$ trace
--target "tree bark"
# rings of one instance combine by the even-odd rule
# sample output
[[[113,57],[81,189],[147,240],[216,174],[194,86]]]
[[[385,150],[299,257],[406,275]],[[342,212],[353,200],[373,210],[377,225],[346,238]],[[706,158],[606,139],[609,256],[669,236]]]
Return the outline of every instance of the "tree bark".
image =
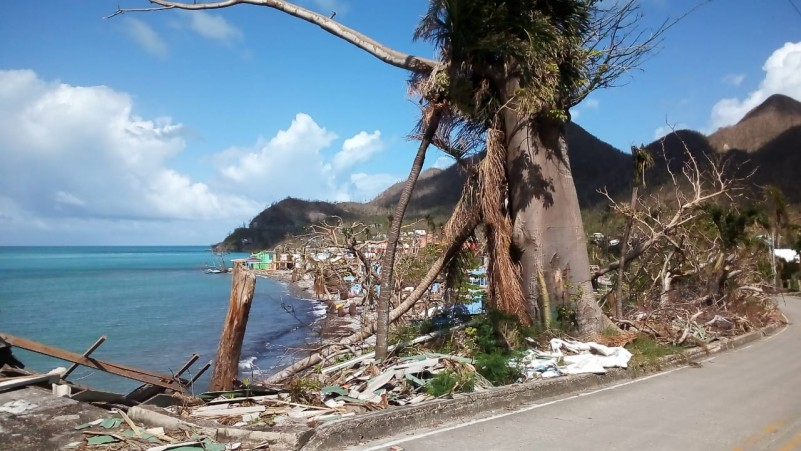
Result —
[[[396,206],[387,239],[387,248],[382,259],[381,276],[381,286],[378,301],[376,316],[376,358],[381,361],[387,357],[390,301],[393,290],[393,275],[396,250],[403,219],[415,185],[425,160],[425,154],[438,127],[442,113],[441,108],[435,106],[427,119],[426,129],[422,138],[408,177],[405,183],[399,200]]]
[[[215,365],[211,380],[210,391],[222,391],[234,389],[234,382],[238,374],[238,366],[244,337],[255,288],[256,279],[254,271],[247,270],[242,263],[236,262],[234,266],[232,278],[232,287],[229,302],[229,307],[225,320],[215,361]]]
[[[586,241],[575,187],[568,159],[564,125],[556,121],[547,119],[532,119],[522,116],[515,108],[509,107],[502,111],[508,148],[507,163],[510,202],[509,207],[513,223],[513,245],[517,258],[521,265],[521,283],[531,316],[537,315],[538,303],[546,292],[551,306],[575,304],[578,329],[581,336],[592,337],[613,323],[603,314],[594,297],[591,283]],[[537,280],[541,270],[544,286]],[[513,93],[516,85],[512,84],[507,93]],[[571,299],[559,298],[560,293]]]
[[[638,187],[634,181],[630,203],[630,209],[632,216],[627,219],[623,236],[620,242],[620,253],[617,282],[616,287],[616,299],[614,307],[615,312],[615,317],[619,319],[623,319],[623,281],[626,258],[626,254],[628,251],[628,242],[631,230],[634,220],[633,216],[636,212],[638,192]]]

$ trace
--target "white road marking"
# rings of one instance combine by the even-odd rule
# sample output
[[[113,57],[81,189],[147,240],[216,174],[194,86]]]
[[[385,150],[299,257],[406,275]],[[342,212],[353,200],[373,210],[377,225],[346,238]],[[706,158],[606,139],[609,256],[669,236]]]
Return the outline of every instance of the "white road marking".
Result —
[[[441,433],[486,422],[529,411],[578,398],[595,394],[646,381],[658,377],[664,376],[673,372],[688,368],[687,366],[681,366],[663,372],[595,390],[590,392],[581,393],[564,398],[557,399],[546,403],[530,405],[516,410],[474,420],[434,430],[417,435],[393,440],[379,444],[369,448],[363,449],[360,451],[376,451],[385,449],[392,446]],[[729,350],[725,353],[733,353],[750,348],[755,344],[769,341],[783,333],[788,329],[789,324],[786,324],[780,331],[772,335],[747,346]],[[708,362],[714,359],[716,355],[703,360],[703,362]]]

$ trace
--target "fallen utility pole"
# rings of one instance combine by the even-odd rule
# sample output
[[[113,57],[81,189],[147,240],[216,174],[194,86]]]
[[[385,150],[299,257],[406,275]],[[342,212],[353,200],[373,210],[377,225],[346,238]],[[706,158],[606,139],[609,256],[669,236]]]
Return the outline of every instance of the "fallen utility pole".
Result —
[[[209,391],[224,391],[233,389],[238,373],[238,366],[244,337],[255,288],[256,277],[254,272],[247,269],[242,262],[236,261],[233,268],[232,285],[228,310],[222,332],[210,384]]]
[[[116,375],[162,387],[184,393],[184,386],[187,382],[180,379],[176,379],[171,375],[148,371],[89,357],[23,338],[1,333],[0,338],[13,346],[34,352],[85,366]]]

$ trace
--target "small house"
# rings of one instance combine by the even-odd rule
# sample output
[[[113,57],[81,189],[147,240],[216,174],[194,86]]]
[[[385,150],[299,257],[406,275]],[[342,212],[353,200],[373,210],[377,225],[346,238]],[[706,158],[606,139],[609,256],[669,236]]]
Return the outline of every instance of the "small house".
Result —
[[[258,270],[270,270],[274,269],[275,253],[271,251],[261,251],[252,255],[246,259],[246,264],[249,269]]]

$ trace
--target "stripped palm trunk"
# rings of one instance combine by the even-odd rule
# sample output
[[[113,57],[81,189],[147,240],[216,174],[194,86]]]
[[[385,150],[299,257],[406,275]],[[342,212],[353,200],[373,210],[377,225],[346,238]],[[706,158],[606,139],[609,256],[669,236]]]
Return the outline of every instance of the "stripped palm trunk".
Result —
[[[382,259],[381,288],[378,299],[376,317],[376,358],[382,360],[387,357],[388,341],[388,333],[390,318],[390,301],[393,291],[393,275],[396,250],[402,224],[413,190],[425,160],[425,154],[438,127],[441,119],[444,105],[437,105],[428,110],[424,121],[426,129],[419,145],[418,151],[396,207],[388,234],[386,251]]]

